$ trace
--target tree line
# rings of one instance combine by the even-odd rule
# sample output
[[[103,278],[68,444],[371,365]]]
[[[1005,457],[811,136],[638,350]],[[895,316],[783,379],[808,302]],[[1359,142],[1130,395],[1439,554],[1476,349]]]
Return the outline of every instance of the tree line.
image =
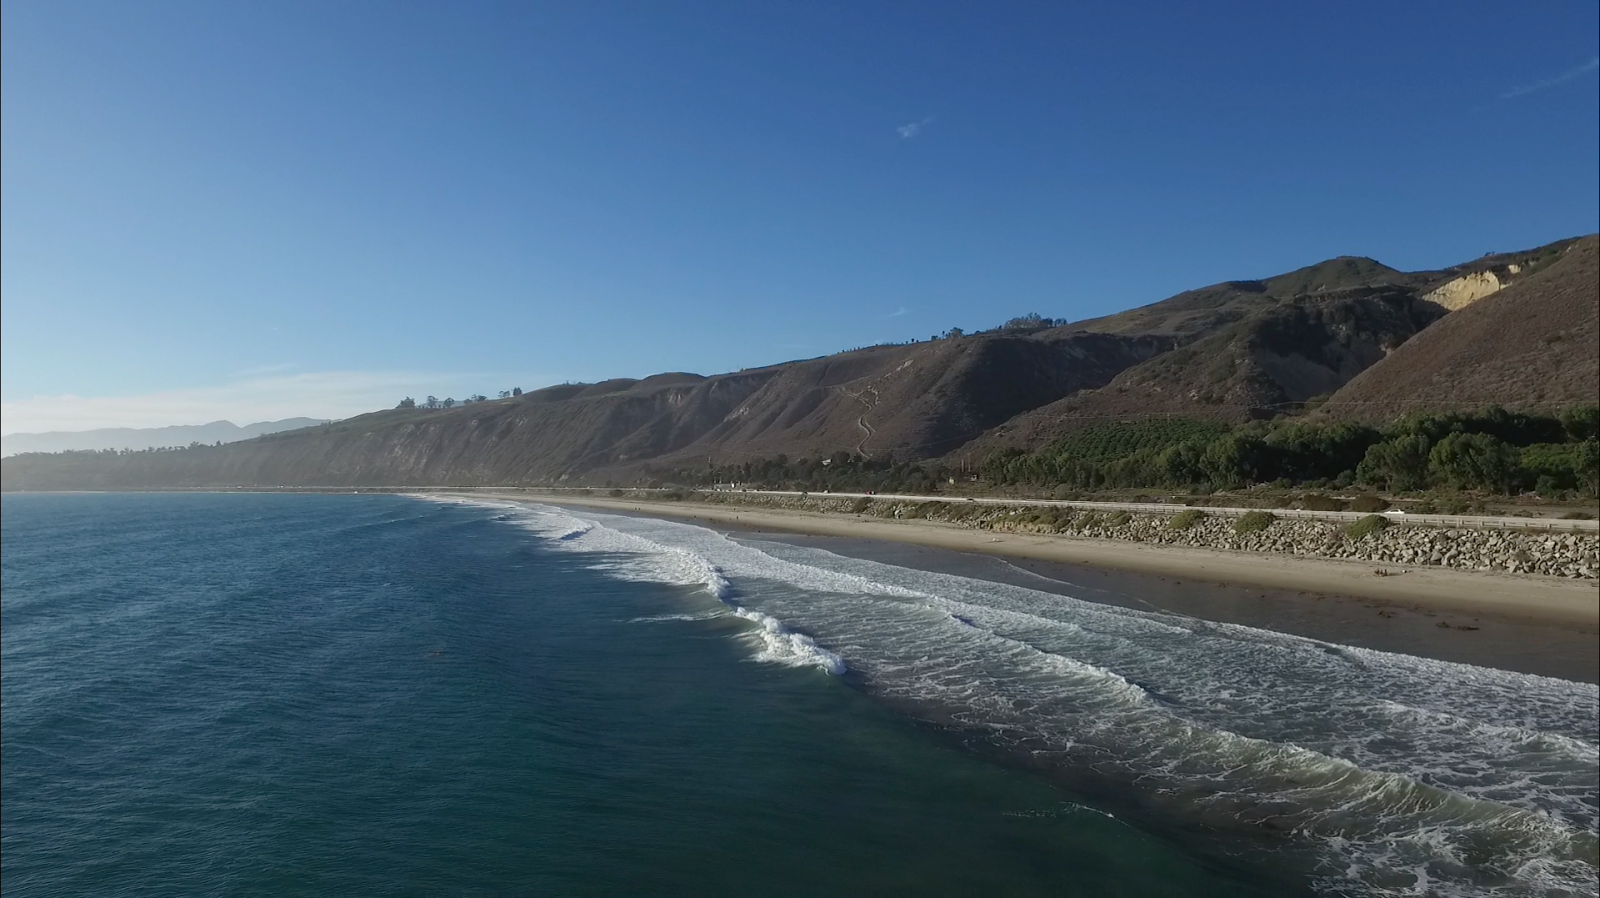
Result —
[[[432,409],[448,409],[457,406],[489,401],[489,397],[482,394],[473,394],[460,401],[453,398],[440,399],[431,395],[427,396],[420,404],[415,398],[408,396],[404,398],[397,404],[396,408],[403,409],[413,409],[417,408]],[[498,394],[498,399],[505,399],[523,396],[523,390],[519,387],[515,387],[509,390],[501,390]]]
[[[1316,423],[1300,420],[1232,426],[1216,422],[1155,420],[1103,425],[1083,429],[1036,451],[1004,450],[991,455],[981,466],[984,479],[996,484],[1063,485],[1078,489],[1151,488],[1234,489],[1255,485],[1343,487],[1359,484],[1392,494],[1442,488],[1508,495],[1532,491],[1552,498],[1568,493],[1594,497],[1600,489],[1600,410],[1590,405],[1554,415],[1511,412],[1496,407],[1473,413],[1413,414],[1381,427],[1349,423]]]
[[[1234,425],[1217,421],[1166,419],[1120,422],[1084,428],[1038,450],[1004,449],[991,454],[974,468],[937,460],[916,462],[884,456],[865,457],[845,451],[795,459],[781,455],[669,472],[665,482],[698,487],[716,486],[820,491],[928,493],[975,480],[990,488],[1021,488],[1072,494],[1115,489],[1154,489],[1208,492],[1258,486],[1316,489],[1362,487],[1393,494],[1440,488],[1510,496],[1531,491],[1546,497],[1595,497],[1600,489],[1600,409],[1585,406],[1554,415],[1511,412],[1496,407],[1473,413],[1415,414],[1380,427],[1348,423],[1314,423],[1302,419]]]

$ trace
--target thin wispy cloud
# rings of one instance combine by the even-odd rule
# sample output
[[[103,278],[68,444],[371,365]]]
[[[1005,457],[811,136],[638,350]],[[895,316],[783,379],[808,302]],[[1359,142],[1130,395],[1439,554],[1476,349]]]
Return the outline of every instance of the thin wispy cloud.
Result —
[[[237,373],[238,378],[253,378],[271,374],[276,374],[286,372],[296,367],[295,363],[279,363],[245,369]]]
[[[1600,57],[1594,57],[1585,63],[1554,77],[1545,79],[1526,85],[1515,87],[1502,93],[1500,99],[1512,99],[1560,85],[1600,68]]]
[[[887,319],[896,318],[908,314],[910,310],[906,306],[902,306],[894,311],[881,317]]]
[[[552,377],[515,377],[503,374],[384,371],[334,371],[243,378],[224,385],[163,391],[131,396],[36,396],[30,399],[0,402],[0,432],[7,434],[22,432],[77,431],[110,427],[152,427],[201,424],[225,419],[239,425],[295,417],[338,419],[394,406],[407,395],[421,401],[429,394],[460,399],[478,391],[494,397],[498,390],[519,386],[532,389],[560,380]]]
[[[895,129],[902,139],[910,139],[916,137],[930,124],[934,121],[934,118],[930,117],[920,121],[899,126]]]

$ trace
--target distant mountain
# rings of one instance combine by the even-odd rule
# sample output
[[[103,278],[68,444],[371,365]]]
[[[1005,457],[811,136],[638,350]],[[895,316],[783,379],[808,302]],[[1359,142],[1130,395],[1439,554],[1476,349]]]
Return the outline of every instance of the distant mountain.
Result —
[[[1493,405],[1522,410],[1549,410],[1600,402],[1600,237],[1590,236],[1521,264],[1508,285],[1468,302],[1356,376],[1322,405],[1319,416],[1380,422],[1410,411],[1474,410]],[[1464,287],[1482,292],[1487,282],[1481,277],[1475,281],[1463,277]],[[1505,277],[1485,268],[1496,284]]]
[[[199,425],[182,425],[153,428],[110,428],[73,432],[16,433],[0,437],[0,455],[8,456],[28,452],[57,452],[73,450],[139,449],[186,446],[194,442],[213,444],[217,442],[230,443],[266,434],[294,430],[322,424],[324,420],[300,417],[268,422],[258,422],[241,427],[225,420]]]
[[[845,453],[906,461],[955,456],[976,462],[999,447],[1034,447],[1091,424],[1165,417],[1240,422],[1302,413],[1325,402],[1321,415],[1372,409],[1379,417],[1432,408],[1594,403],[1596,374],[1595,238],[1589,236],[1517,253],[1491,255],[1439,271],[1403,272],[1364,257],[1339,257],[1277,276],[1211,285],[1115,315],[1060,326],[1038,323],[904,344],[883,345],[714,376],[680,373],[555,386],[514,397],[445,409],[390,409],[311,429],[189,451],[116,456],[29,456],[4,462],[0,489],[627,483],[764,457],[819,458]],[[218,437],[173,434],[165,444],[214,443]]]

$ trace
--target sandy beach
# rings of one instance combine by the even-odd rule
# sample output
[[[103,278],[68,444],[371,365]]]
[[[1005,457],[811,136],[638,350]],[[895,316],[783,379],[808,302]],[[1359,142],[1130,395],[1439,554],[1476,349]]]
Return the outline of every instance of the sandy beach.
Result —
[[[1413,567],[1381,577],[1370,564],[1337,560],[1250,554],[1065,537],[992,532],[927,521],[894,521],[858,516],[681,503],[544,495],[519,492],[494,493],[485,491],[469,494],[476,499],[494,498],[586,507],[697,521],[714,527],[757,533],[765,531],[888,541],[1011,558],[1088,566],[1202,582],[1374,600],[1402,607],[1454,612],[1479,618],[1600,632],[1600,589],[1592,582],[1508,574]]]

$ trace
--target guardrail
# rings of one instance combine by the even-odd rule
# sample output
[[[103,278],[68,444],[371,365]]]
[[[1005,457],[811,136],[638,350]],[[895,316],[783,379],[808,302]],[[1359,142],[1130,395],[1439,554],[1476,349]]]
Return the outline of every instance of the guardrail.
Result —
[[[761,496],[849,498],[869,498],[874,500],[919,502],[940,501],[956,503],[963,502],[1000,506],[1067,507],[1153,514],[1176,514],[1193,509],[1225,517],[1237,517],[1253,511],[1267,511],[1280,518],[1348,522],[1362,519],[1371,513],[1344,511],[1316,511],[1296,509],[1259,509],[1236,507],[1196,506],[1162,503],[1130,503],[1040,499],[1010,499],[990,497],[971,497],[951,498],[928,495],[848,493],[843,492],[813,493],[796,491],[750,490],[694,490],[703,493],[730,492]],[[1391,512],[1379,512],[1393,523],[1464,529],[1493,529],[1559,533],[1600,533],[1600,521],[1496,516],[1471,516]]]

